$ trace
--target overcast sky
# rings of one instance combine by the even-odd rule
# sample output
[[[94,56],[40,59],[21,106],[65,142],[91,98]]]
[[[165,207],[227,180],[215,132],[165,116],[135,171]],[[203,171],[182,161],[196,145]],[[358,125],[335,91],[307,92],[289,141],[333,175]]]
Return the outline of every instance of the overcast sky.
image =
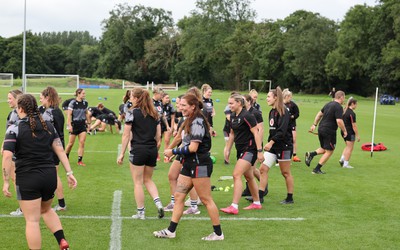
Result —
[[[26,22],[26,29],[35,33],[39,32],[66,31],[89,31],[92,36],[100,37],[102,33],[101,21],[109,17],[109,12],[118,4],[127,2],[131,5],[141,4],[148,7],[161,8],[172,12],[175,22],[185,16],[189,16],[190,12],[195,9],[195,0],[133,0],[129,1],[125,0],[26,0],[27,9]],[[283,19],[295,11],[301,9],[318,13],[323,16],[336,21],[342,20],[347,11],[353,6],[359,4],[366,4],[370,6],[377,5],[376,0],[256,0],[252,2],[252,9],[256,10],[258,22],[264,19]],[[0,36],[8,38],[22,33],[24,25],[24,0],[0,0],[1,13],[0,16]]]

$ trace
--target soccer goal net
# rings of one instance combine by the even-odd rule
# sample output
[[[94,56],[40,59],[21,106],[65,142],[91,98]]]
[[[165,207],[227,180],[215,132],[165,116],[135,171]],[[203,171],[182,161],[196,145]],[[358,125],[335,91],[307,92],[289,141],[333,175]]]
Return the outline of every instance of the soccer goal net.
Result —
[[[35,94],[40,93],[44,89],[49,86],[55,87],[59,95],[69,95],[74,94],[79,87],[79,75],[60,75],[56,74],[52,75],[48,74],[25,74],[25,92]]]
[[[0,87],[12,87],[13,85],[13,74],[11,73],[0,73]]]
[[[259,92],[269,92],[272,86],[272,81],[270,80],[249,80],[248,86],[249,92],[252,89],[254,89],[258,91]]]

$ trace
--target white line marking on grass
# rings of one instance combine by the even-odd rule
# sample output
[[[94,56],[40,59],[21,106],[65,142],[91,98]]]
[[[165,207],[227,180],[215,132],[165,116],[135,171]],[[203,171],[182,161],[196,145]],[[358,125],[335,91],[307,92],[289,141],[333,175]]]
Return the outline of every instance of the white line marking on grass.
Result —
[[[307,219],[305,218],[299,217],[295,218],[275,217],[267,218],[269,217],[259,217],[261,218],[253,217],[220,217],[220,220],[225,221],[303,221]],[[95,216],[83,215],[71,216],[61,215],[58,217],[68,219],[84,219],[105,220],[109,220],[113,218],[110,216]],[[210,218],[208,217],[181,217],[181,220],[210,220]],[[21,216],[1,215],[0,214],[0,218],[6,218],[4,217],[13,218],[17,218]],[[121,220],[135,220],[131,217],[115,217]],[[146,216],[146,219],[151,220],[161,220],[157,217],[150,217]],[[169,221],[172,217],[164,217],[163,221],[164,220],[168,219]]]
[[[112,203],[111,221],[112,219],[110,238],[110,250],[120,250],[121,248],[121,235],[122,225],[121,208],[122,191],[118,190],[117,189],[114,193],[113,204]]]
[[[116,151],[91,151],[85,150],[86,153],[115,153],[118,151],[114,150]]]

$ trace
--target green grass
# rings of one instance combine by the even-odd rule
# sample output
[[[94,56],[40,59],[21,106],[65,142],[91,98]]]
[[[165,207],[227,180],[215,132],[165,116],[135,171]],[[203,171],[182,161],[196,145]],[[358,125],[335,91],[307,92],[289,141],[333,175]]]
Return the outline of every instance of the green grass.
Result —
[[[269,186],[270,192],[261,211],[245,211],[241,209],[237,217],[220,214],[222,219],[237,218],[305,218],[301,221],[236,221],[222,220],[222,226],[225,236],[225,242],[203,242],[199,239],[212,231],[210,221],[182,220],[178,227],[177,238],[171,240],[155,239],[152,235],[152,231],[168,227],[169,219],[137,221],[125,218],[122,222],[121,244],[123,249],[203,249],[209,247],[220,249],[270,248],[275,249],[398,249],[400,245],[398,234],[400,223],[398,182],[400,159],[397,155],[399,148],[397,129],[400,123],[399,106],[378,106],[378,112],[375,138],[375,142],[384,142],[388,149],[384,152],[375,152],[371,159],[369,152],[360,151],[361,143],[357,143],[351,161],[355,169],[343,169],[339,167],[338,160],[344,147],[344,142],[338,137],[337,149],[324,168],[327,174],[322,176],[311,175],[311,168],[306,167],[304,163],[292,163],[292,171],[295,181],[295,204],[291,206],[283,206],[278,203],[286,196],[285,183],[277,167],[271,168]],[[60,214],[68,216],[111,216],[114,190],[122,190],[121,216],[130,217],[136,210],[133,194],[133,186],[127,160],[123,167],[116,165],[117,147],[121,140],[121,135],[105,133],[87,137],[84,160],[88,167],[76,167],[76,156],[77,145],[75,145],[70,157],[75,175],[78,180],[78,188],[72,191],[65,188],[65,193],[68,210]],[[73,249],[109,249],[110,237],[111,219],[62,218],[65,233]],[[302,160],[305,152],[317,148],[319,143],[317,137],[307,132],[317,111],[330,99],[326,96],[294,95],[294,99],[299,106],[301,114],[298,120],[298,153]],[[224,166],[222,152],[224,144],[222,133],[224,117],[223,112],[229,93],[215,90],[212,98],[221,102],[214,102],[217,113],[214,121],[218,136],[213,139],[212,154],[217,158],[212,179],[213,184],[219,186],[231,186],[232,180],[218,182],[219,176],[232,174],[233,165]],[[23,217],[13,218],[2,216],[0,220],[1,249],[26,249]],[[357,120],[362,142],[371,142],[374,100],[357,97],[359,101],[357,112]],[[91,107],[101,101],[97,97],[107,97],[107,101],[101,100],[106,106],[116,111],[124,94],[123,90],[100,90],[86,89],[87,97]],[[154,179],[157,184],[164,206],[169,202],[169,186],[167,176],[169,165],[161,162],[154,174]],[[0,196],[0,214],[5,215],[17,208],[15,195],[10,199]],[[213,197],[218,207],[224,207],[230,204],[232,199],[232,191],[228,192],[213,192]],[[9,109],[6,103],[8,88],[0,88],[0,121],[5,122]],[[55,249],[55,239],[42,222],[43,249]],[[146,194],[146,216],[156,217],[156,210],[148,194]],[[265,102],[265,93],[259,95],[265,120],[269,109]],[[201,214],[196,217],[207,217],[207,211],[201,206]],[[242,209],[247,203],[243,198],[239,204]],[[181,93],[171,91],[170,96],[174,97]],[[4,134],[4,126],[0,126],[0,134]],[[65,186],[65,173],[61,175]],[[316,164],[318,157],[313,161],[312,166]],[[233,152],[231,162],[235,162]],[[264,121],[266,127],[268,122]]]

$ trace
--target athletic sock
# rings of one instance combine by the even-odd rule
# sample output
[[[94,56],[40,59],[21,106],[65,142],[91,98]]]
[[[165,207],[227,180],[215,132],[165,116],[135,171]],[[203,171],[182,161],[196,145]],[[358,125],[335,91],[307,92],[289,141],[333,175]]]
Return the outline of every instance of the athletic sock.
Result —
[[[318,163],[315,169],[316,170],[320,170],[322,167],[322,165]]]
[[[259,191],[259,195],[260,201],[263,196],[264,198],[264,192],[266,191],[259,190],[258,193]]]
[[[257,205],[261,205],[261,202],[259,201],[253,201],[253,204]]]
[[[154,198],[153,200],[155,204],[158,208],[161,207],[162,207],[162,205],[161,201],[159,197]]]
[[[340,161],[343,162],[344,160],[344,155],[341,155]]]
[[[317,155],[317,152],[315,151],[311,152],[310,151],[310,156],[313,157]]]
[[[214,225],[216,226],[213,225],[214,230],[215,234],[218,234],[216,235],[221,236],[222,234],[222,230],[220,225]]]
[[[61,241],[63,239],[65,239],[64,233],[62,229],[57,231],[52,235],[54,235],[58,243],[59,245]]]
[[[344,161],[343,166],[346,167],[349,165],[349,161]]]
[[[83,156],[78,156],[78,162],[81,162],[83,158]]]
[[[172,221],[170,221],[170,225],[169,225],[168,229],[171,233],[175,232],[177,227],[178,223],[176,223]]]
[[[137,212],[140,214],[144,214],[145,212],[145,207],[141,207],[143,208],[137,208]]]
[[[232,203],[231,206],[232,206],[236,209],[238,209],[238,204]]]
[[[171,204],[175,204],[175,200],[174,195],[171,195]]]
[[[63,197],[62,199],[58,199],[58,203],[60,207],[65,207],[65,201]]]
[[[292,201],[293,199],[293,194],[291,193],[287,193],[287,197],[286,200],[288,201]]]
[[[195,200],[190,200],[191,207],[194,209],[195,209],[199,208],[197,206],[197,199]]]

